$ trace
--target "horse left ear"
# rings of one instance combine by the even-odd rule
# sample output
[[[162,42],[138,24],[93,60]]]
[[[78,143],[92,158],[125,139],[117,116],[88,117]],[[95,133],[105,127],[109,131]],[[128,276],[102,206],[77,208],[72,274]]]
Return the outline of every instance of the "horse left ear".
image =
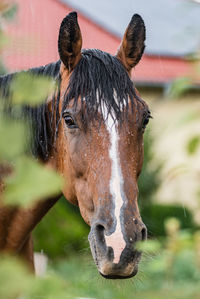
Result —
[[[145,48],[145,44],[144,43],[146,36],[146,32],[144,22],[140,15],[136,14],[134,14],[127,28],[125,33],[121,44],[116,56],[123,64],[129,73],[133,67],[139,62],[141,58]]]
[[[81,58],[82,38],[81,32],[78,24],[77,17],[77,13],[75,12],[71,12],[64,18],[61,24],[60,29],[58,43],[58,49],[60,57],[61,60],[69,71],[71,71],[76,65],[80,59]]]

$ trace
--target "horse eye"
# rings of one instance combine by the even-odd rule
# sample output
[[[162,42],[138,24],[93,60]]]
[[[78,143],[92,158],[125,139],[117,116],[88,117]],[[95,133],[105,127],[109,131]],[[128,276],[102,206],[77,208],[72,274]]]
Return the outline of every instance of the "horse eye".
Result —
[[[145,129],[149,122],[149,120],[151,117],[151,115],[147,115],[144,119],[143,121],[142,128]]]
[[[66,124],[68,128],[77,128],[78,127],[73,119],[70,115],[64,115],[65,124]]]
[[[143,122],[143,128],[147,128],[146,127],[149,122],[149,118],[145,118]]]

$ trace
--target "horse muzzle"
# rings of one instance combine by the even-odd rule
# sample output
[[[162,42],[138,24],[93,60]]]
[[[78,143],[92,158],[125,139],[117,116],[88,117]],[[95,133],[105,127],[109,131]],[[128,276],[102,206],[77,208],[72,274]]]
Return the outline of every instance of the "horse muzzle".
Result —
[[[113,263],[113,261],[105,258],[100,261],[99,260],[98,269],[100,273],[104,278],[111,279],[123,279],[130,278],[136,275],[138,271],[138,264],[140,260],[141,255],[138,251],[130,249],[131,248],[126,247],[123,251],[121,255],[121,257],[119,263]],[[111,247],[108,247],[108,251],[111,250]],[[108,252],[107,257],[110,256]]]
[[[97,266],[98,270],[103,277],[109,279],[123,279],[132,277],[136,275],[138,271],[138,266],[141,256],[141,252],[137,251],[134,247],[133,241],[135,238],[125,238],[130,241],[122,243],[117,239],[113,242],[113,246],[108,246],[110,245],[106,240],[105,229],[103,225],[95,224],[91,226],[91,230],[88,239],[89,239],[91,251],[95,262]],[[143,240],[146,239],[146,230],[145,232],[145,237],[140,236],[139,235],[137,239]],[[142,233],[144,235],[144,227]]]

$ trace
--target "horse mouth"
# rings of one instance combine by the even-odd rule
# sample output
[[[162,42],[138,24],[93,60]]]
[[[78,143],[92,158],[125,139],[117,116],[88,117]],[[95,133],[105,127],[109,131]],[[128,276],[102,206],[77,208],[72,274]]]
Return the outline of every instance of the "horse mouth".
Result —
[[[99,238],[91,231],[89,235],[89,239],[91,251],[96,265],[100,275],[106,279],[126,279],[134,277],[138,271],[138,265],[140,261],[141,257],[141,252],[135,249],[131,246],[126,245],[126,247],[122,250],[119,261],[114,260],[114,253],[113,248],[107,247],[103,237]]]
[[[127,250],[124,251],[122,257],[117,265],[115,262],[114,264],[112,259],[108,254],[102,254],[101,250],[98,250],[101,248],[99,248],[94,245],[92,252],[93,257],[98,270],[99,274],[106,279],[128,279],[134,277],[138,272],[138,265],[140,261],[141,257],[141,252],[139,252],[135,250],[132,251],[132,255],[130,260],[130,255],[128,257]],[[130,250],[128,250],[128,253],[130,254]],[[107,253],[110,251],[106,250]]]
[[[139,261],[133,261],[129,263],[124,264],[123,262],[118,263],[120,264],[115,264],[112,262],[104,259],[104,260],[99,262],[97,266],[99,272],[101,276],[107,279],[126,279],[134,277],[138,272],[138,265]]]
[[[101,273],[102,272],[99,272],[101,276],[105,278],[106,279],[111,279],[113,280],[118,279],[122,280],[123,279],[128,279],[134,277],[138,272],[138,266],[136,266],[132,272],[131,274],[127,275],[114,274],[110,274],[106,275]]]

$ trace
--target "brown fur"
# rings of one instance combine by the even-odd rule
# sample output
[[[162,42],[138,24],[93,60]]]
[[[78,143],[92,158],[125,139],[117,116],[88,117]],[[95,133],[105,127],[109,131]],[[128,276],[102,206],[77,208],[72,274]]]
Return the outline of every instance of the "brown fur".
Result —
[[[137,180],[142,168],[143,156],[143,131],[142,127],[144,107],[148,108],[142,100],[136,103],[136,108],[133,112],[131,105],[129,108],[127,120],[117,127],[119,138],[119,157],[124,180],[123,185],[126,200],[126,204],[123,210],[123,233],[126,240],[127,246],[118,265],[111,263],[110,248],[106,248],[103,239],[102,230],[107,235],[111,234],[115,224],[113,212],[113,201],[110,191],[109,183],[111,176],[111,161],[109,155],[110,144],[108,131],[103,121],[99,127],[99,119],[102,115],[97,113],[96,119],[88,130],[84,131],[80,112],[83,108],[80,100],[76,109],[70,102],[67,109],[78,125],[77,129],[68,128],[63,117],[60,123],[55,147],[52,152],[51,159],[47,162],[62,175],[65,183],[62,192],[69,201],[78,205],[83,218],[91,226],[90,243],[93,255],[100,272],[108,277],[129,277],[136,274],[139,259],[138,254],[132,249],[136,241],[144,239],[146,230],[140,216],[137,201],[138,190]],[[0,209],[0,250],[14,254],[18,254],[28,260],[31,267],[33,267],[33,250],[31,236],[31,232],[40,220],[57,201],[58,197],[37,201],[34,206],[28,209],[6,207],[1,204]],[[59,53],[62,61],[60,69],[61,80],[60,93],[60,105],[59,110],[61,114],[63,100],[71,73],[81,58],[82,37],[77,21],[76,13],[71,13],[62,21],[59,37]],[[126,31],[116,58],[121,60],[128,72],[137,64],[141,57],[144,49],[145,29],[141,17],[134,16]],[[0,191],[4,190],[1,182]],[[49,102],[49,110],[52,104]]]
[[[128,72],[130,72],[132,68],[136,66],[140,60],[144,51],[145,46],[144,42],[145,38],[145,27],[144,23],[142,19],[139,15],[134,15],[131,20],[127,28],[122,41],[119,49],[117,53],[117,57],[121,60]]]

